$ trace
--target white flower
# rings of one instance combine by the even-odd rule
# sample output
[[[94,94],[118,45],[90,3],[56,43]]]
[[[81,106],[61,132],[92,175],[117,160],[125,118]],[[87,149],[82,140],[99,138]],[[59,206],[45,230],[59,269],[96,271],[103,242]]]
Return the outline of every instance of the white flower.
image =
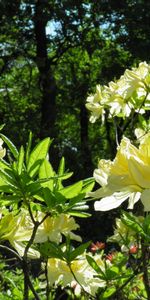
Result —
[[[147,134],[140,139],[140,144],[138,148],[131,144],[130,140],[126,138],[123,138],[117,152],[115,159],[111,162],[102,160],[99,164],[99,170],[94,171],[94,176],[97,182],[101,185],[100,189],[90,193],[88,194],[96,199],[101,198],[103,199],[95,202],[95,210],[101,210],[103,211],[112,209],[117,207],[121,205],[121,203],[128,199],[129,203],[128,208],[132,209],[134,205],[140,198],[144,206],[144,211],[150,211],[150,150],[150,134]],[[109,166],[107,169],[107,165]]]
[[[71,262],[71,271],[70,269],[66,262],[59,259],[54,258],[50,258],[48,261],[48,278],[50,285],[56,284],[56,286],[59,282],[63,287],[70,286],[70,287],[74,287],[76,295],[80,293],[82,289],[88,293],[92,295],[95,295],[99,287],[105,287],[106,283],[102,280],[98,278],[95,278],[96,272],[91,268],[86,259],[85,252],[84,254],[80,256],[75,260]],[[103,268],[104,270],[105,266],[104,263],[101,258],[100,255],[98,255],[94,257],[94,258],[99,266]],[[75,275],[75,279],[73,275],[73,273]]]
[[[49,240],[57,243],[57,244],[61,242],[62,240],[62,235],[66,236],[70,236],[70,238],[81,242],[81,238],[80,236],[73,233],[72,230],[75,230],[79,228],[79,225],[75,222],[74,218],[66,214],[60,214],[59,216],[47,217],[44,221],[38,228],[38,230],[35,238],[35,242],[37,243],[41,243],[45,242]],[[44,214],[43,213],[39,213],[38,219],[42,219],[44,216]]]

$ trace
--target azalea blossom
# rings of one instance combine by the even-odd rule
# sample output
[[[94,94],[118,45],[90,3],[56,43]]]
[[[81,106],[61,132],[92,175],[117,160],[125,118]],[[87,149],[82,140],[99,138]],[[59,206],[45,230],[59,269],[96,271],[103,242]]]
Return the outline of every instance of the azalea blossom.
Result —
[[[67,236],[71,237],[70,238],[80,242],[82,241],[81,237],[72,232],[72,230],[75,230],[79,228],[79,225],[75,222],[74,218],[66,214],[60,214],[59,216],[47,217],[41,224],[38,228],[37,234],[36,234],[35,238],[35,242],[37,243],[41,243],[45,242],[49,240],[58,244],[61,242],[62,242],[62,235]],[[38,220],[42,220],[42,219],[44,216],[44,214],[40,212],[38,214]]]
[[[88,96],[86,105],[87,109],[91,111],[91,113],[90,122],[93,123],[101,116],[103,121],[104,119],[104,115],[105,113],[103,104],[101,103],[101,99],[102,100],[104,96],[103,97],[102,87],[99,85],[97,85],[96,88],[96,93],[93,95]]]
[[[12,246],[16,249],[20,256],[24,256],[25,247],[27,243],[30,239],[34,228],[34,225],[27,210],[22,209],[19,214],[15,215],[12,212],[3,216],[1,214],[0,227],[0,240],[8,240]],[[58,216],[48,217],[42,222],[38,228],[34,239],[33,244],[38,243],[43,243],[49,240],[57,243],[58,245],[62,240],[62,235],[66,236],[70,236],[70,238],[76,240],[80,242],[82,241],[81,237],[72,232],[72,230],[76,230],[79,226],[75,221],[73,217],[65,214],[61,214]],[[31,258],[36,258],[40,257],[40,253],[33,248],[29,248],[28,255]],[[41,222],[45,215],[41,212],[38,212],[34,218]]]
[[[129,252],[130,247],[132,250],[132,246],[136,244],[137,242],[137,232],[133,230],[128,226],[124,224],[124,223],[121,218],[116,218],[116,225],[114,230],[114,234],[107,239],[108,242],[118,243],[121,247],[121,251],[124,252]],[[143,221],[144,221],[144,217],[140,216],[139,216],[135,218],[137,218],[137,222],[142,225]]]
[[[20,214],[14,216],[12,212],[1,217],[0,224],[0,240],[8,240],[13,248],[18,252],[20,256],[23,256],[24,254],[26,243],[30,240],[33,228],[33,225],[27,211],[23,210],[19,213]],[[28,256],[32,259],[36,259],[40,257],[40,253],[36,250],[31,247],[30,247],[28,251]]]
[[[105,287],[106,283],[101,279],[97,278],[95,278],[96,272],[91,268],[86,259],[86,253],[83,253],[82,255],[78,257],[79,258],[71,262],[71,270],[65,261],[56,258],[52,258],[48,259],[47,269],[48,271],[48,277],[49,283],[52,287],[53,284],[59,284],[60,282],[62,287],[70,286],[75,288],[75,292],[76,294],[80,294],[82,289],[88,293],[92,295],[95,295],[99,287]],[[97,263],[103,270],[104,272],[105,268],[105,264],[102,259],[100,255],[95,255],[94,258]],[[75,279],[73,275],[73,273],[75,275]]]
[[[112,161],[103,160],[99,162],[99,168],[95,170],[94,174],[95,180],[102,186],[97,190],[88,194],[88,195],[96,199],[101,198],[101,200],[95,202],[95,210],[99,210],[104,211],[112,209],[117,207],[121,205],[124,201],[128,199],[128,208],[131,209],[133,208],[135,203],[141,199],[144,207],[144,211],[150,211],[150,145],[150,132],[141,138],[139,148],[133,145],[128,138],[124,137],[121,142],[120,146],[118,147],[116,156],[114,160]]]
[[[102,86],[98,85],[96,88],[96,92],[94,95],[90,95],[87,99],[86,106],[91,112],[90,120],[93,124],[98,118],[102,117],[102,120],[104,120],[105,111],[108,110],[109,112],[109,119],[115,116],[122,117],[129,117],[133,109],[138,113],[143,114],[145,110],[150,109],[150,95],[149,91],[150,87],[150,66],[145,62],[141,62],[137,68],[133,68],[130,70],[127,69],[123,75],[119,79],[115,81],[111,81],[108,85]]]

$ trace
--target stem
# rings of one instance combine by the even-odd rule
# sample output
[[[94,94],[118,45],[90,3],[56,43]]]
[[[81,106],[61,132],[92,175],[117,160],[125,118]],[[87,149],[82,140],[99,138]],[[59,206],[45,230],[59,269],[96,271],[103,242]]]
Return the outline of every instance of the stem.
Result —
[[[0,248],[4,250],[8,251],[15,256],[18,260],[22,262],[22,259],[18,253],[12,249],[6,246],[2,245],[0,245]]]
[[[29,280],[29,276],[28,272],[29,274],[28,266],[25,260],[22,265],[24,277],[24,289],[23,296],[23,300],[28,300],[29,298],[29,286],[28,284]]]
[[[124,288],[135,276],[135,274],[134,274],[130,276],[124,284],[121,285],[123,286],[120,286],[112,296],[114,297],[114,295],[119,293],[120,291],[124,289]]]
[[[30,240],[29,239],[28,243],[25,248],[24,254],[23,258],[24,256],[24,259],[27,259],[27,254],[29,249],[33,243],[37,232],[38,227],[41,225],[50,214],[48,213],[46,214],[40,222],[35,220],[32,213],[30,206],[29,204],[29,208],[28,206],[29,210],[30,216],[33,222],[34,226]]]
[[[31,281],[29,275],[29,271],[28,264],[25,259],[22,264],[24,276],[24,291],[23,298],[24,300],[28,300],[29,298],[29,288],[30,288],[35,298],[35,300],[40,300],[40,298],[36,292]]]
[[[24,251],[23,260],[23,264],[24,280],[24,294],[23,298],[24,300],[28,300],[29,298],[29,288],[30,288],[32,292],[35,297],[35,300],[40,300],[40,299],[34,288],[30,279],[29,272],[28,264],[27,261],[27,257],[29,249],[32,245],[34,241],[38,228],[44,221],[49,215],[49,213],[46,214],[40,222],[35,220],[33,216],[32,211],[30,205],[28,205],[29,213],[31,218],[34,225],[31,237],[26,246]]]
[[[32,292],[35,297],[35,300],[40,300],[40,299],[34,289],[31,281],[28,274],[29,273],[28,266],[27,262],[23,259],[20,256],[17,252],[10,248],[6,246],[2,245],[0,245],[0,249],[6,250],[7,251],[14,255],[21,263],[22,265],[24,276],[24,286],[27,288],[24,288],[24,290],[23,299],[28,300],[28,290],[29,286]]]
[[[38,300],[40,299],[36,293],[33,286],[31,285],[31,281],[30,281],[28,265],[27,261],[27,257],[28,251],[34,240],[37,230],[38,226],[39,226],[39,222],[38,222],[36,223],[35,223],[31,237],[28,243],[25,248],[23,259],[23,264],[24,280],[24,294],[23,298],[24,300],[28,300],[29,298],[29,287],[30,287],[35,297],[35,295],[36,295],[35,299]]]

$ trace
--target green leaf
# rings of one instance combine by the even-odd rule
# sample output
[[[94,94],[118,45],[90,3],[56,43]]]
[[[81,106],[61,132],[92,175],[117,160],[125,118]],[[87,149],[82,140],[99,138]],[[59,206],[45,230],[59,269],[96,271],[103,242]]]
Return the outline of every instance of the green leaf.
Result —
[[[88,248],[91,243],[91,241],[87,242],[81,245],[74,250],[70,253],[70,263],[73,259],[74,260],[79,256]]]
[[[4,201],[5,203],[5,201],[9,203],[9,205],[13,203],[14,202],[19,202],[21,200],[19,195],[6,195],[2,194],[1,196],[0,194],[0,201]]]
[[[18,166],[17,167],[19,176],[21,174],[23,166],[24,160],[24,156],[25,154],[23,146],[21,146],[19,153],[18,162]]]
[[[56,191],[57,192],[53,192],[51,191],[47,188],[43,188],[43,192],[44,200],[49,208],[51,208],[55,207],[57,210],[58,206],[62,205],[61,206],[61,207],[65,204],[66,200],[66,198],[60,193]],[[62,211],[62,208],[61,209]]]
[[[46,204],[49,208],[50,209],[56,206],[56,202],[57,200],[53,192],[52,192],[46,187],[47,188],[43,188],[43,197]]]
[[[5,124],[1,124],[0,127],[0,131],[4,128]]]
[[[37,179],[36,181],[40,183],[45,183],[49,181],[50,180],[54,180],[54,189],[57,190],[59,189],[57,188],[56,187],[56,183],[58,180],[63,178],[64,180],[65,175],[66,174],[62,175],[58,176],[60,175],[56,176],[58,175],[52,177]]]
[[[60,181],[65,180],[69,178],[73,175],[73,172],[68,172],[70,173],[65,173],[61,175],[55,176],[55,178],[60,180],[62,180]]]
[[[31,196],[33,196],[42,189],[42,187],[39,183],[35,182],[33,182],[26,185],[26,193]]]
[[[68,199],[70,199],[75,197],[80,193],[82,189],[83,183],[84,182],[80,181],[76,183],[64,188],[59,191],[62,195],[63,195]]]
[[[81,204],[79,206],[79,204],[74,206],[73,209],[76,210],[84,210],[82,211],[87,210],[89,209],[89,206],[84,204],[85,203]]]
[[[26,165],[28,165],[29,157],[32,143],[32,133],[30,130],[29,134],[28,143],[27,142],[26,156]]]
[[[65,161],[64,157],[62,157],[59,164],[58,171],[58,176],[60,176],[64,175],[65,169]],[[61,179],[61,176],[59,180],[58,178],[56,185],[56,189],[58,190],[62,188],[63,188],[62,181],[63,179],[64,181],[65,177],[64,178],[62,177]]]
[[[127,226],[137,233],[140,234],[145,235],[144,231],[141,224],[138,221],[136,217],[136,216],[131,215],[130,213],[124,212],[123,211],[123,216],[121,218],[122,222]]]
[[[51,138],[47,138],[43,140],[34,148],[29,157],[27,168],[27,170],[29,174],[31,177],[36,175],[38,172],[40,166],[44,159],[45,159],[48,152],[49,147],[52,141],[52,140],[49,139]]]
[[[84,180],[83,181],[83,185],[82,192],[87,193],[91,191],[92,191],[93,188],[95,184],[95,179],[93,178],[89,178]]]
[[[113,295],[116,291],[116,288],[114,287],[109,287],[103,294],[102,296],[101,294],[101,300],[106,299],[107,299]]]
[[[53,242],[46,242],[42,244],[40,244],[39,248],[40,252],[42,255],[43,256],[47,258],[57,258],[63,260],[64,260],[64,254],[60,247],[60,246]]]
[[[150,239],[150,215],[148,215],[144,218],[143,227],[144,232],[146,235],[146,240],[148,238],[149,241]]]
[[[55,176],[55,173],[50,163],[46,158],[41,165],[39,171],[39,178],[41,179],[46,178],[50,178]],[[43,182],[42,185],[43,187],[47,187],[52,191],[53,191],[54,179],[50,179],[46,182]]]
[[[0,135],[3,140],[7,145],[14,157],[16,160],[18,157],[18,151],[16,147],[5,135],[1,134]]]
[[[58,171],[58,175],[63,175],[65,170],[65,161],[64,157],[62,157],[59,164]]]
[[[3,192],[11,192],[15,190],[16,192],[16,178],[15,180],[14,175],[12,169],[11,169],[9,164],[7,163],[2,159],[0,161],[0,191]]]
[[[147,128],[147,123],[144,117],[140,114],[138,114],[138,120],[140,124],[140,125],[143,129]]]
[[[4,169],[0,168],[0,178],[2,178],[6,184],[7,181],[7,184],[10,184],[17,188],[16,181],[15,179],[14,181],[14,176],[10,176],[13,174],[10,174],[13,172],[9,169],[3,170]],[[11,173],[8,172],[10,171]]]
[[[6,180],[4,185],[0,186],[0,192],[11,193],[17,193],[18,191],[19,190],[15,187],[17,186],[15,186],[9,182],[6,181],[8,180]]]
[[[10,164],[8,164],[5,160],[1,159],[0,160],[0,168],[5,169],[3,170],[8,169],[10,170],[11,169]]]
[[[69,215],[76,217],[82,218],[86,218],[91,216],[91,214],[85,212],[81,212],[72,210],[70,211],[71,210],[66,211],[70,214]]]
[[[106,275],[105,274],[101,269],[93,258],[92,256],[86,255],[86,258],[89,264],[96,272],[96,273],[101,274],[102,278],[105,280],[106,279]]]
[[[69,203],[67,203],[67,209],[71,209],[72,208],[76,205],[79,205],[83,203],[83,200],[85,196],[85,193],[83,193],[79,194],[79,195],[75,197],[70,199]]]
[[[117,266],[113,266],[110,268],[106,269],[106,274],[107,280],[110,280],[115,279],[116,275],[117,277],[119,273],[119,268]]]

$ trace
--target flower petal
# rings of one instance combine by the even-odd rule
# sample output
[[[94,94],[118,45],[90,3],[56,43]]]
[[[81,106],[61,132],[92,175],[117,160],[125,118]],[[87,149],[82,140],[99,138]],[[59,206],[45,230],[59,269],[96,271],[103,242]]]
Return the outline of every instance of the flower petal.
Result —
[[[147,189],[143,191],[141,195],[141,200],[144,206],[144,211],[150,211],[150,189]]]
[[[107,211],[118,207],[119,206],[129,197],[130,193],[131,192],[126,191],[125,192],[121,192],[115,193],[111,196],[106,197],[99,201],[96,201],[94,205],[95,210],[98,211]]]
[[[134,192],[136,193],[131,193],[130,197],[129,198],[129,202],[128,209],[133,209],[135,203],[140,199],[141,195],[141,193],[139,192]]]

